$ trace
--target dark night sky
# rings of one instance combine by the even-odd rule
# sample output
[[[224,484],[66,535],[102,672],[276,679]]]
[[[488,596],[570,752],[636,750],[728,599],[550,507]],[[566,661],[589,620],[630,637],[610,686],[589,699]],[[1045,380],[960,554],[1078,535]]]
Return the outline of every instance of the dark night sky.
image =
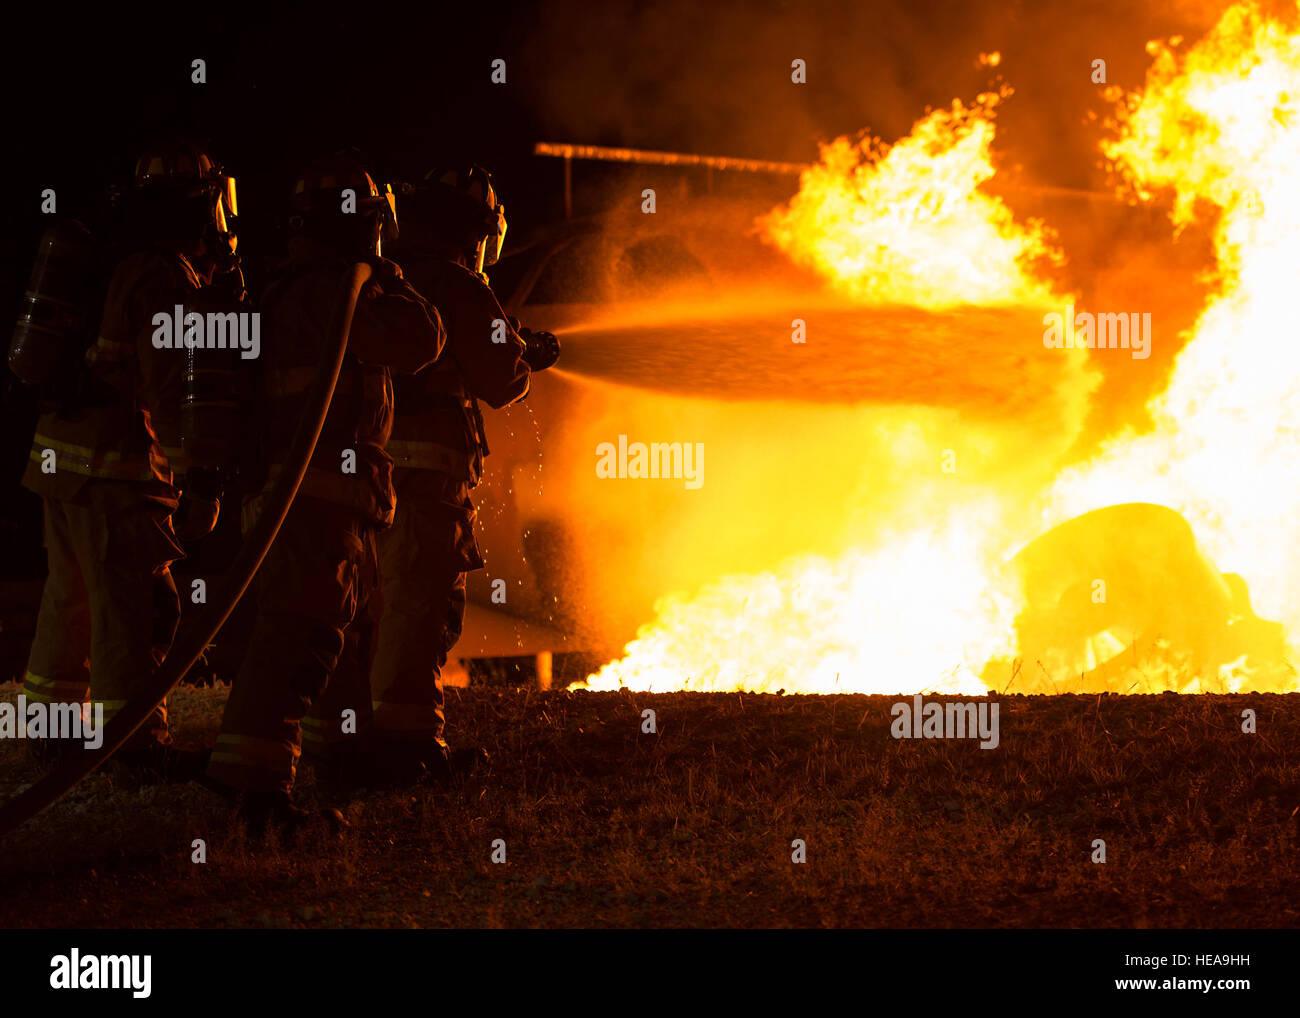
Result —
[[[1105,55],[1114,80],[1140,83],[1144,39],[1205,24],[1205,2],[1170,0],[1146,15],[1124,0],[1050,7],[1038,2],[959,3],[954,0],[885,0],[873,3],[658,0],[504,0],[494,3],[375,5],[322,3],[241,8],[237,5],[111,5],[87,15],[85,6],[19,5],[5,11],[10,48],[0,72],[9,112],[5,191],[6,261],[26,262],[37,225],[34,214],[40,187],[54,186],[72,211],[111,174],[127,174],[139,149],[161,131],[177,130],[204,140],[242,181],[246,210],[278,204],[293,170],[320,151],[355,143],[373,155],[383,176],[411,175],[447,158],[474,157],[496,171],[515,223],[555,215],[560,166],[530,157],[531,145],[542,138],[782,159],[812,159],[817,140],[869,126],[889,139],[905,132],[925,106],[971,96],[991,80],[974,62],[980,50],[1002,49],[1003,71],[1019,93],[1003,114],[1005,143],[1042,175],[1079,186],[1094,172],[1092,138],[1077,126],[1097,90],[1088,80],[1088,60]],[[788,67],[796,55],[809,61],[809,84],[791,86]],[[497,56],[508,61],[508,84],[491,85],[488,65]],[[190,60],[207,60],[208,84],[190,84]]]

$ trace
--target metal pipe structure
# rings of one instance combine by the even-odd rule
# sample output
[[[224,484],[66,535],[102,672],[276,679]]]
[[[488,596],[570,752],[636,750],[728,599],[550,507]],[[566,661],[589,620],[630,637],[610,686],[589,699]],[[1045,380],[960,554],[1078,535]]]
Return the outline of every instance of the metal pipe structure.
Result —
[[[357,262],[351,269],[348,286],[334,312],[331,334],[333,338],[307,394],[307,405],[292,441],[284,469],[277,475],[263,511],[246,538],[239,553],[210,603],[202,608],[179,633],[144,694],[128,703],[105,727],[100,747],[68,753],[43,777],[0,806],[0,835],[6,834],[53,803],[112,756],[144,722],[197,661],[248,588],[285,519],[307,469],[326,418],[347,349],[352,319],[360,292],[372,273],[369,265]]]

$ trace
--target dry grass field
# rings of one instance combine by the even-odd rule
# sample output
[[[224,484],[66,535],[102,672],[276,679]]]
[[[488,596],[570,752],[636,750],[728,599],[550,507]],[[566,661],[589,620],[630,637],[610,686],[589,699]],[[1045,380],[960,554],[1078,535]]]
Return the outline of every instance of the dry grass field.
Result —
[[[982,751],[975,742],[891,738],[889,706],[902,697],[550,692],[472,688],[450,692],[451,735],[458,744],[481,743],[493,756],[490,768],[451,789],[362,794],[340,805],[352,825],[338,841],[317,830],[294,846],[252,846],[216,796],[193,784],[140,789],[110,764],[46,813],[0,842],[0,927],[532,927],[545,928],[1170,927],[1296,927],[1300,921],[1300,757],[1300,696],[1002,696],[1000,746]],[[197,746],[213,739],[226,688],[181,688],[171,700],[179,742]],[[37,776],[20,742],[0,742],[0,794],[8,795]],[[305,766],[299,787],[305,803],[317,798],[313,775]],[[1257,711],[1258,734],[1242,734],[1240,716],[1246,707]],[[657,734],[642,732],[644,709],[656,711]],[[791,862],[793,839],[806,842],[806,863]],[[207,863],[191,862],[195,838],[206,842]],[[1106,841],[1106,863],[1092,862],[1094,839]],[[505,841],[506,863],[490,861],[495,839]]]

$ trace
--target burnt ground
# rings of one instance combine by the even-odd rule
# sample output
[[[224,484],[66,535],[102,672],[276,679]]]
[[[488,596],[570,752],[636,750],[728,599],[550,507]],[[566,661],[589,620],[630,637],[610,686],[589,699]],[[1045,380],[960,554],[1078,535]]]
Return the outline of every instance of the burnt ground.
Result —
[[[140,789],[110,767],[0,844],[0,926],[26,927],[1296,927],[1300,919],[1300,695],[1002,696],[1000,747],[982,751],[974,742],[892,740],[889,706],[901,697],[549,692],[473,689],[450,692],[449,713],[457,742],[484,744],[494,759],[487,772],[451,789],[366,794],[344,806],[352,826],[336,843],[319,831],[295,848],[252,846],[215,797],[196,785]],[[172,699],[178,740],[195,745],[213,738],[225,689],[182,688]],[[6,795],[35,777],[19,742],[0,742],[0,793]],[[1258,735],[1242,734],[1239,714],[1248,706],[1258,713]],[[643,709],[657,711],[658,734],[641,733]],[[807,863],[791,863],[791,841],[805,839]],[[304,768],[300,789],[306,801],[316,798],[313,776]],[[190,861],[195,838],[207,841],[207,864]],[[1107,863],[1091,862],[1093,839],[1106,841]],[[507,863],[490,862],[491,843],[505,840]]]

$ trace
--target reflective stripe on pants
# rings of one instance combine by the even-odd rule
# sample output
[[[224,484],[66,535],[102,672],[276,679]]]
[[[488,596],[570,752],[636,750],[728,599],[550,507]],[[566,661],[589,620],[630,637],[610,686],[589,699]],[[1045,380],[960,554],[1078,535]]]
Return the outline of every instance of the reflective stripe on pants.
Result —
[[[168,566],[183,554],[172,533],[167,508],[141,496],[135,486],[114,482],[91,482],[74,501],[47,499],[44,506],[45,534],[49,573],[45,584],[24,685],[29,698],[46,702],[81,703],[89,696],[104,703],[106,716],[134,697],[152,675],[169,648],[179,617],[179,598]],[[133,740],[136,744],[168,737],[165,702],[154,711]]]
[[[441,737],[445,726],[444,699],[441,670],[462,632],[465,612],[466,571],[482,565],[473,534],[473,512],[468,483],[437,471],[405,470],[394,471],[399,503],[393,528],[379,535],[381,585],[384,591],[384,610],[378,629],[370,686],[375,735],[403,739]]]
[[[300,496],[294,503],[257,576],[257,615],[244,659],[233,685],[223,718],[218,750],[212,757],[208,774],[228,786],[251,791],[290,792],[303,735],[300,721],[327,689],[344,649],[346,631],[355,618],[367,610],[377,577],[373,526],[355,512],[326,501]]]

